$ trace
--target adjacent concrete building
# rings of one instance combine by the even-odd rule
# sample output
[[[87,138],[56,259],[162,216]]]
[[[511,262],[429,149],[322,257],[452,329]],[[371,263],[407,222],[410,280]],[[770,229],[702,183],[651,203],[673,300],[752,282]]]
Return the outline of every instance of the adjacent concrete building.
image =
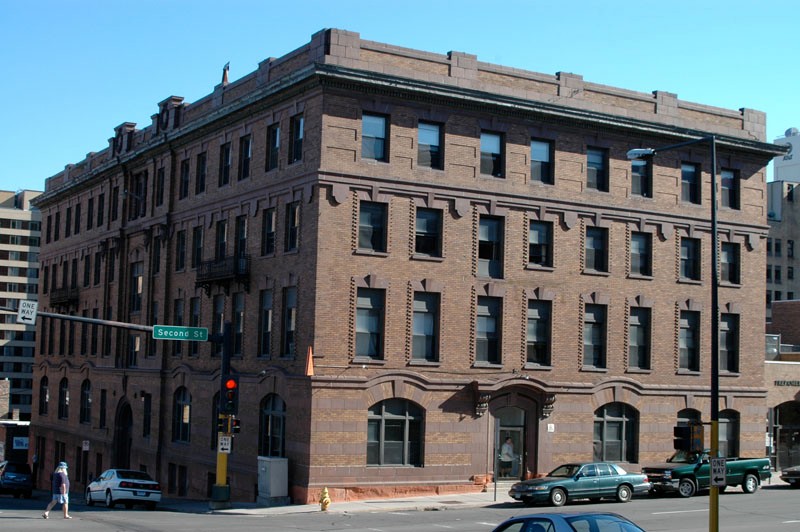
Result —
[[[784,149],[765,142],[765,115],[749,109],[728,110],[682,101],[669,92],[646,94],[591,83],[574,74],[547,75],[486,63],[465,52],[430,53],[364,40],[352,32],[324,29],[291,54],[263,61],[255,71],[230,84],[226,78],[206,97],[191,104],[174,95],[160,102],[150,125],[119,124],[106,147],[49,179],[37,203],[44,218],[41,306],[55,312],[145,325],[164,324],[208,327],[214,334],[230,321],[234,329],[233,369],[241,376],[241,428],[229,460],[232,497],[252,501],[257,495],[256,456],[287,457],[290,493],[295,502],[314,501],[326,486],[334,499],[384,494],[471,490],[493,476],[510,479],[545,472],[562,461],[598,458],[638,464],[662,460],[670,450],[675,423],[709,418],[711,187],[708,146],[699,143],[640,163],[625,159],[630,148],[662,146],[715,134],[720,165],[721,448],[729,454],[760,455],[764,449],[763,293],[767,228],[765,164]],[[216,397],[219,389],[220,349],[212,343],[158,341],[135,331],[48,318],[40,321],[34,384],[40,392],[34,415],[37,450],[46,469],[61,458],[72,462],[77,486],[91,473],[113,465],[145,469],[158,478],[170,496],[207,496],[214,481]],[[497,463],[500,446],[509,437],[515,448],[510,465]]]

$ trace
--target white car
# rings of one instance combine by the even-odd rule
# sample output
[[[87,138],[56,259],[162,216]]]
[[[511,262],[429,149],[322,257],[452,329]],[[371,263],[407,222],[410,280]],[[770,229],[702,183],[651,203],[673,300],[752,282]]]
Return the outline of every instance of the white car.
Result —
[[[108,508],[113,508],[116,503],[123,503],[128,510],[135,504],[144,504],[148,510],[153,510],[161,499],[161,491],[159,483],[153,480],[147,473],[128,469],[110,469],[105,471],[96,479],[88,485],[85,496],[86,503],[90,506],[103,501]]]

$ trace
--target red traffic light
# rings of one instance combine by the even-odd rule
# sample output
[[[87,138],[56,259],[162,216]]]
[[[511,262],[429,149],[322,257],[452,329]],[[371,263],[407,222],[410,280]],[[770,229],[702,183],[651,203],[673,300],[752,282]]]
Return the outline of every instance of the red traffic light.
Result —
[[[227,391],[228,390],[234,390],[238,387],[238,383],[236,379],[232,378],[228,378],[225,382],[224,385]]]

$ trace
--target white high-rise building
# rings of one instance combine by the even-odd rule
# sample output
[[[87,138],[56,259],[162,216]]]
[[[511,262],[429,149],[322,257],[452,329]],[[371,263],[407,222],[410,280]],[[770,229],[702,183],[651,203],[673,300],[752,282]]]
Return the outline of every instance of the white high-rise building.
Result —
[[[30,200],[42,193],[37,191],[24,190],[20,191],[0,191],[0,307],[13,310],[17,309],[21,299],[37,299],[38,287],[39,255],[41,235],[41,216],[39,210],[30,206]],[[35,326],[18,324],[14,312],[2,312],[0,316],[0,379],[8,379],[10,386],[9,413],[17,412],[20,419],[30,420],[32,400],[32,366],[34,358]],[[5,416],[6,412],[0,412],[0,416]]]

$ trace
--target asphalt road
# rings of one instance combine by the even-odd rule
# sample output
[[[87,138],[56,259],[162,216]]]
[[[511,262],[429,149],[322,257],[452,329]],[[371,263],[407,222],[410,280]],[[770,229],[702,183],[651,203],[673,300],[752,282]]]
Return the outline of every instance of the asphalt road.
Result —
[[[0,530],[12,532],[56,530],[119,532],[158,532],[163,531],[186,532],[224,531],[229,532],[250,531],[299,532],[418,532],[431,531],[488,532],[505,519],[514,515],[537,512],[558,512],[564,510],[547,507],[528,507],[512,502],[501,502],[478,508],[473,507],[433,511],[280,514],[192,513],[162,510],[90,508],[76,501],[71,505],[72,520],[64,520],[57,508],[46,521],[40,517],[47,500],[42,496],[29,500],[0,496]],[[764,531],[775,532],[800,530],[800,491],[781,485],[765,486],[752,496],[735,489],[720,496],[720,530],[724,532]],[[568,505],[567,510],[617,512],[636,522],[647,531],[691,532],[708,530],[709,498],[705,493],[687,500],[676,496],[660,498],[637,498],[629,504],[576,502]]]

